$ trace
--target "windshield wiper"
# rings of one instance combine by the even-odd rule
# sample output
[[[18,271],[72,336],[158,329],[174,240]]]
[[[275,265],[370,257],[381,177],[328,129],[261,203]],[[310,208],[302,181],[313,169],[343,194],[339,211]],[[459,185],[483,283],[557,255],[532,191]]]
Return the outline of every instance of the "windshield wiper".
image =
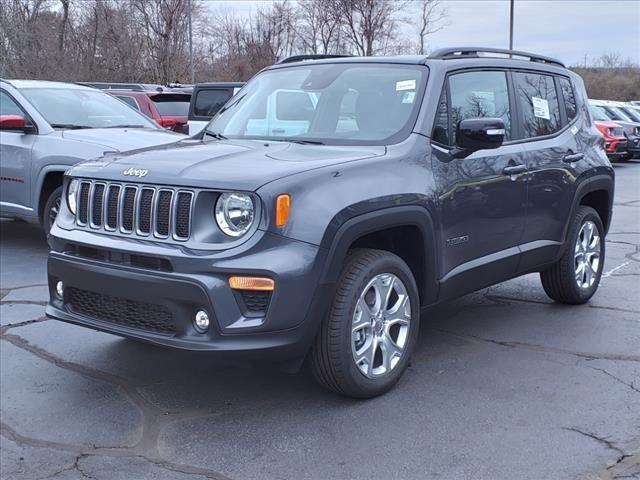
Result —
[[[134,124],[124,124],[122,125],[111,125],[103,127],[100,128],[145,128],[145,126],[144,125]]]
[[[213,132],[210,131],[205,129],[204,131],[203,129],[204,134],[212,137],[218,140],[227,140],[228,138],[222,134],[221,133]]]
[[[94,128],[96,127],[84,125],[70,124],[51,124],[52,129],[53,128],[68,129],[89,129]]]
[[[276,139],[279,141],[283,141],[287,142],[300,144],[317,145],[324,145],[324,142],[319,141],[315,140],[302,139],[290,138],[280,138]]]

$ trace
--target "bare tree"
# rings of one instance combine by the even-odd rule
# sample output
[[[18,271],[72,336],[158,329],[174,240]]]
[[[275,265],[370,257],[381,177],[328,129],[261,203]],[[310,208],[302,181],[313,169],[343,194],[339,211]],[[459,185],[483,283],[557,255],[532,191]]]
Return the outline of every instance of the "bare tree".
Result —
[[[403,1],[369,0],[333,0],[332,5],[333,13],[341,19],[344,31],[354,52],[360,55],[369,56],[379,53],[385,53],[390,42],[397,34],[400,14],[408,2]]]
[[[445,26],[444,21],[448,14],[447,10],[442,7],[440,0],[419,0],[414,3],[418,3],[418,46],[417,53],[423,55],[427,53],[426,42],[426,37],[441,30]]]

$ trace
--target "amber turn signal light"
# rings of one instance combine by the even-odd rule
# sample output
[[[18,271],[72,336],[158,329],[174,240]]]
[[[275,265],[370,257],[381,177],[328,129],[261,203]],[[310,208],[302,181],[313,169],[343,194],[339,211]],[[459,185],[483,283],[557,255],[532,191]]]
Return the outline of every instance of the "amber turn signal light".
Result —
[[[285,227],[289,213],[290,205],[290,196],[286,194],[282,194],[277,197],[276,202],[276,210],[275,223],[277,227]]]
[[[229,284],[231,289],[238,290],[261,291],[274,291],[275,283],[273,279],[264,277],[233,276],[229,278]]]

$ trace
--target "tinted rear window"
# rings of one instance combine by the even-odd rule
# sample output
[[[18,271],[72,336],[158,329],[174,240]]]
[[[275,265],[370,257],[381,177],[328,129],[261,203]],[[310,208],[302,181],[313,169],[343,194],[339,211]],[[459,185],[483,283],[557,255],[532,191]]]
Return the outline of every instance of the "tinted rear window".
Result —
[[[570,122],[576,117],[577,113],[577,109],[576,102],[572,86],[570,80],[563,78],[559,78],[560,85],[564,99],[566,112],[568,121]]]
[[[187,116],[189,111],[190,95],[156,95],[151,97],[152,102],[153,101],[160,116]]]
[[[197,93],[194,108],[193,115],[197,117],[204,117],[211,118],[217,113],[232,95],[232,89],[217,89],[215,90],[201,90]]]

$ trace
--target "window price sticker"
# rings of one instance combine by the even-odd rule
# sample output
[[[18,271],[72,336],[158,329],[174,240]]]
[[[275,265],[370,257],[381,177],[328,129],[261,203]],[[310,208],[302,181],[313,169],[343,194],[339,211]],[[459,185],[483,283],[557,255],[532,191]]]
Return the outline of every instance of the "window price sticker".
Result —
[[[538,118],[542,118],[550,121],[550,115],[549,106],[547,100],[537,97],[532,97],[532,101],[534,112],[534,116]]]
[[[397,81],[396,84],[396,91],[415,90],[416,88],[416,80],[405,80],[403,81]]]

